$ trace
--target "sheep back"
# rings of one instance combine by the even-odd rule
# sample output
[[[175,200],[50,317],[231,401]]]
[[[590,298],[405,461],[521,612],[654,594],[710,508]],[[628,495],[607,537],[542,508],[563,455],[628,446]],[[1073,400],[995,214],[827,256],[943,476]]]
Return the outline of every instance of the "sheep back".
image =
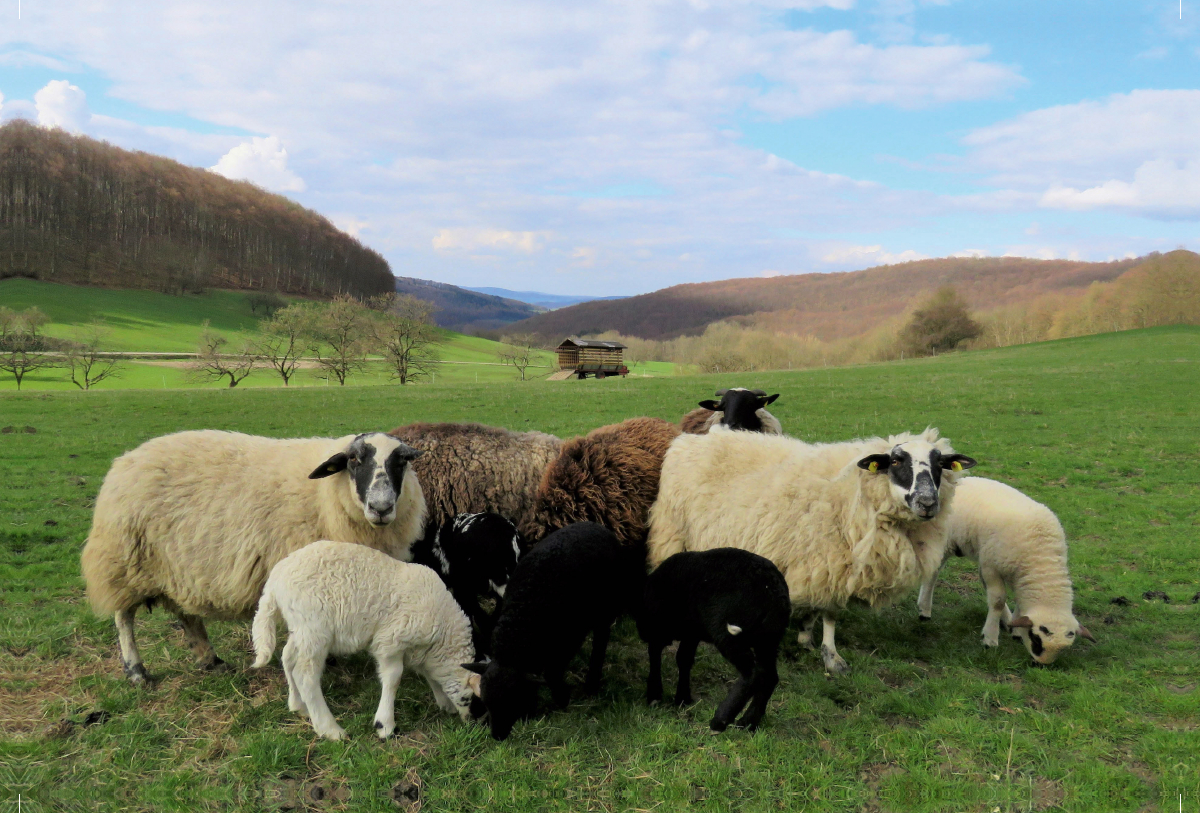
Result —
[[[344,449],[354,438],[273,439],[205,429],[154,438],[115,460],[99,491],[91,531],[80,560],[90,602],[98,613],[111,614],[150,599],[160,599],[170,608],[208,618],[249,618],[272,567],[290,553],[321,538],[336,538],[403,557],[422,531],[425,511],[421,488],[410,466],[406,470],[393,522],[379,529],[369,524],[351,494],[352,484],[345,473],[312,481],[307,476],[332,455]]]
[[[677,425],[658,418],[640,417],[596,429],[586,435],[566,442],[557,458],[547,467],[538,490],[537,527],[544,533],[581,521],[594,522],[611,530],[622,544],[641,545],[646,539],[649,510],[657,495],[662,462],[670,443],[681,434]]]
[[[563,442],[559,438],[540,432],[519,432],[473,423],[414,423],[393,429],[389,434],[425,453],[412,463],[424,490],[428,511],[428,527],[436,528],[461,513],[497,513],[513,522],[526,540],[540,538],[541,534],[534,522],[536,495],[545,469],[558,454]]]

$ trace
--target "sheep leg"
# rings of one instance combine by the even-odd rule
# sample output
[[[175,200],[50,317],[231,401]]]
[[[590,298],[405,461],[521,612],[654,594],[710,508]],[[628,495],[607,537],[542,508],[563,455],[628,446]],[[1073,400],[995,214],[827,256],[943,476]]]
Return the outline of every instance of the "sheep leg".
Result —
[[[374,721],[374,726],[377,736],[381,739],[386,739],[391,736],[395,729],[394,703],[397,690],[404,670],[403,657],[398,652],[377,657],[377,666],[381,684],[381,697]]]
[[[647,702],[652,705],[662,702],[662,694],[661,663],[662,655],[665,644],[660,641],[651,641],[648,646],[649,674],[647,680]]]
[[[921,585],[917,603],[919,614],[919,620],[924,621],[931,620],[932,614],[933,589],[938,578],[940,570],[940,568],[931,573]]]
[[[308,710],[310,719],[317,734],[322,737],[332,740],[342,740],[347,733],[340,727],[328,708],[321,689],[320,680],[324,667],[325,652],[301,652],[297,646],[292,673],[303,701]]]
[[[585,695],[595,695],[600,691],[603,664],[605,657],[611,631],[612,620],[607,620],[594,628],[592,632],[592,644],[587,675],[585,683]]]
[[[204,622],[199,616],[182,613],[176,613],[181,623],[185,636],[186,643],[197,659],[197,667],[202,670],[209,671],[229,671],[230,667],[216,654],[211,645]]]
[[[118,612],[115,617],[115,623],[117,628],[123,666],[125,674],[135,686],[145,686],[152,680],[146,671],[135,640],[134,631],[134,619],[137,607],[135,606]]]
[[[293,642],[290,638],[283,648],[281,660],[289,691],[288,700],[289,710],[307,717],[308,711],[301,697],[293,672],[296,660],[296,652]]]
[[[815,651],[816,648],[813,642],[813,633],[816,622],[818,618],[818,614],[814,612],[802,615],[800,621],[800,631],[797,638],[798,642],[803,648]]]
[[[823,633],[821,649],[821,653],[826,671],[833,675],[840,675],[849,673],[852,669],[836,650],[835,637],[836,615],[826,611],[823,615]]]
[[[425,679],[433,693],[439,708],[445,712],[452,713],[457,713],[457,708],[439,682],[429,675],[424,675]]]
[[[980,573],[982,579],[985,583],[988,607],[987,617],[981,634],[983,645],[987,647],[997,647],[1002,616],[1007,609],[1005,585],[999,573],[994,568],[981,568]]]
[[[561,667],[555,667],[546,670],[543,674],[550,691],[552,700],[556,708],[563,709],[568,706],[570,699],[570,689],[564,678],[565,669]]]
[[[751,679],[753,696],[749,706],[736,724],[751,731],[756,730],[766,711],[770,698],[779,682],[777,668],[778,646],[753,649],[755,669]]]
[[[674,699],[674,705],[679,706],[689,705],[694,703],[690,687],[691,671],[694,664],[696,652],[699,642],[699,638],[689,638],[680,641],[676,656],[678,671],[678,681]]]
[[[734,645],[728,641],[721,641],[716,644],[719,651],[739,671],[739,678],[724,698],[710,722],[710,729],[719,732],[725,730],[747,703],[754,689],[754,684],[757,674],[755,658],[749,649]]]

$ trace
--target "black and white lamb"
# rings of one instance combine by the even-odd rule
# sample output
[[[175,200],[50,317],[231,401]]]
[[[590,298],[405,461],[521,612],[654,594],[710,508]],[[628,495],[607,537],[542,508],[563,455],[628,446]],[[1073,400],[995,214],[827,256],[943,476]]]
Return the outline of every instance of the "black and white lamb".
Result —
[[[777,418],[766,410],[766,406],[772,403],[779,397],[779,393],[768,396],[764,390],[737,387],[715,391],[721,401],[707,400],[699,401],[699,407],[686,414],[680,421],[681,431],[687,434],[706,434],[715,424],[729,428],[773,434],[782,434],[782,427]]]
[[[496,513],[464,513],[456,516],[437,527],[428,528],[425,536],[411,547],[413,561],[431,568],[438,573],[472,623],[476,654],[482,656],[490,651],[490,638],[494,618],[481,608],[478,597],[483,596],[502,600],[509,580],[524,547],[522,539],[513,523]]]
[[[631,608],[640,593],[644,571],[643,552],[621,544],[612,532],[592,522],[574,523],[547,536],[521,558],[508,584],[504,603],[495,624],[492,637],[493,660],[466,665],[482,677],[477,691],[490,716],[491,735],[498,740],[506,739],[516,721],[536,711],[538,677],[545,678],[556,706],[562,709],[569,701],[570,693],[563,674],[590,631],[592,644],[585,688],[590,694],[599,690],[602,667],[612,625],[619,615]]]
[[[662,699],[661,661],[663,649],[673,641],[681,641],[676,656],[679,674],[674,704],[682,706],[692,703],[690,677],[699,641],[713,643],[727,661],[736,667],[741,676],[723,699],[709,725],[713,731],[724,731],[749,701],[750,705],[736,725],[755,731],[778,682],[776,663],[779,647],[790,617],[791,605],[787,583],[779,569],[767,558],[740,549],[720,548],[706,551],[678,553],[668,558],[647,578],[637,624],[639,634],[648,645],[650,670],[647,685],[647,698],[652,704]]]

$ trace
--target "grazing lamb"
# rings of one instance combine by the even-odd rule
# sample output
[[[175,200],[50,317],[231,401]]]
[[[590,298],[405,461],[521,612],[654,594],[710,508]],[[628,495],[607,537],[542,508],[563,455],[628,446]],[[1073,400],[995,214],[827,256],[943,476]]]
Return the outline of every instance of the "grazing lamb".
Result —
[[[519,533],[510,521],[495,513],[458,514],[440,527],[428,528],[424,537],[412,545],[412,561],[429,567],[438,573],[472,623],[475,651],[481,656],[489,653],[492,619],[480,606],[478,596],[494,596],[498,601],[503,598],[508,581],[524,547]]]
[[[558,455],[563,443],[559,438],[539,432],[518,432],[472,423],[414,423],[391,430],[390,435],[426,453],[413,464],[427,500],[429,523],[438,527],[459,514],[493,512],[512,520],[525,540],[532,542],[545,532],[534,521],[535,501],[544,470]]]
[[[781,423],[764,408],[779,397],[779,393],[768,396],[764,390],[758,389],[751,390],[739,387],[717,390],[715,394],[722,399],[718,402],[711,399],[699,402],[699,408],[688,413],[680,421],[681,430],[688,434],[706,434],[712,426],[719,424],[730,428],[774,434],[783,434]]]
[[[698,552],[680,552],[668,558],[647,578],[637,624],[640,637],[648,643],[650,670],[647,685],[647,698],[652,704],[662,699],[661,662],[663,648],[678,639],[677,660],[679,675],[674,704],[691,704],[690,675],[699,641],[714,643],[722,655],[739,670],[740,677],[722,701],[710,723],[711,730],[724,731],[749,701],[750,705],[736,725],[755,731],[778,682],[776,663],[779,646],[791,615],[788,585],[777,567],[769,559],[731,547]]]
[[[788,437],[715,428],[707,435],[683,435],[673,443],[664,460],[659,497],[650,514],[649,561],[655,567],[677,552],[735,546],[758,553],[774,562],[786,578],[792,603],[823,614],[824,634],[821,651],[827,671],[844,674],[850,668],[837,652],[834,641],[836,612],[854,598],[873,606],[885,605],[918,584],[941,563],[945,539],[945,517],[959,472],[975,465],[975,460],[955,452],[935,431],[814,446]]]
[[[440,707],[467,720],[475,697],[473,687],[480,680],[460,664],[474,660],[469,622],[434,571],[420,565],[406,563],[361,545],[322,540],[289,554],[271,570],[252,627],[257,669],[268,665],[276,647],[276,616],[282,616],[290,633],[281,657],[289,689],[288,708],[309,717],[318,736],[333,740],[343,739],[346,734],[331,714],[319,685],[328,654],[347,655],[369,649],[377,664],[382,691],[374,722],[375,733],[384,740],[395,730],[394,702],[398,684],[406,667],[425,677]]]
[[[189,645],[203,669],[224,667],[208,640],[203,618],[250,618],[271,568],[288,554],[323,537],[358,543],[403,559],[424,525],[425,505],[416,475],[408,464],[422,453],[380,432],[339,438],[273,439],[219,431],[187,431],[152,439],[115,460],[97,496],[92,528],[82,555],[82,571],[95,612],[115,615],[125,673],[137,685],[149,680],[135,641],[133,622],[138,606],[160,604],[179,616]]]
[[[554,703],[560,708],[567,706],[571,692],[564,681],[564,672],[590,630],[593,636],[585,691],[597,692],[611,627],[616,618],[635,604],[641,591],[644,563],[639,552],[621,545],[610,531],[593,523],[577,523],[550,534],[521,558],[509,582],[503,606],[495,623],[492,639],[493,660],[466,666],[482,676],[477,690],[489,714],[492,737],[505,740],[517,720],[535,712],[539,674],[549,686]]]
[[[986,588],[988,613],[981,635],[984,646],[997,647],[1001,626],[1009,627],[1022,640],[1036,663],[1049,665],[1080,636],[1094,642],[1092,634],[1072,614],[1073,592],[1067,566],[1067,545],[1061,525],[1051,510],[1006,484],[984,478],[968,477],[958,483],[953,510],[948,517],[945,556],[965,556],[979,563],[981,578]],[[921,620],[931,619],[933,590],[939,570],[931,571],[922,584],[918,604]],[[1020,616],[1014,619],[1006,603],[1006,588],[1012,588]]]
[[[565,442],[557,459],[546,468],[538,492],[536,517],[542,533],[584,521],[595,522],[611,530],[623,544],[641,546],[646,538],[648,512],[657,495],[662,461],[667,449],[680,432],[679,426],[658,418],[640,417],[596,429],[584,436]]]

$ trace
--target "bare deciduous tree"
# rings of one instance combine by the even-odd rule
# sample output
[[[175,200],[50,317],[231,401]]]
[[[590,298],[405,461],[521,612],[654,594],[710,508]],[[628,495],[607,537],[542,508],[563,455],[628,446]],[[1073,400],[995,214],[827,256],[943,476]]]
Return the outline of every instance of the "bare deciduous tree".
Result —
[[[304,353],[312,349],[312,341],[310,337],[313,327],[314,313],[310,307],[300,303],[294,303],[274,312],[271,318],[262,320],[259,325],[262,335],[257,344],[257,354],[264,365],[270,366],[283,379],[284,385],[288,386],[297,369]]]
[[[0,307],[0,371],[14,376],[19,391],[25,376],[38,370],[58,367],[61,363],[61,357],[49,352],[52,348],[47,340],[38,331],[49,321],[49,317],[35,306],[19,313],[6,307]]]
[[[434,304],[409,295],[398,296],[386,294],[372,299],[372,306],[382,312],[375,322],[375,336],[388,364],[391,377],[402,385],[430,377],[440,363],[437,345],[444,341],[442,334],[433,321]]]
[[[363,304],[349,296],[339,296],[323,308],[314,319],[313,334],[316,341],[314,350],[324,378],[337,380],[340,385],[344,385],[347,377],[352,373],[361,369],[373,342],[372,315]]]
[[[94,322],[88,325],[75,329],[72,334],[72,339],[66,353],[66,362],[70,369],[71,381],[79,388],[85,390],[109,378],[119,377],[121,360],[119,356],[104,351],[104,345],[108,343],[111,331],[98,323]]]
[[[538,338],[534,333],[504,336],[502,347],[497,351],[501,363],[511,365],[517,369],[521,381],[527,380],[527,371],[529,367],[534,366],[538,349]]]
[[[244,339],[236,353],[221,352],[230,343],[227,338],[211,330],[208,320],[204,320],[198,347],[197,356],[190,366],[190,372],[193,377],[203,380],[219,380],[228,379],[230,388],[235,387],[259,366],[260,361],[252,341]]]

